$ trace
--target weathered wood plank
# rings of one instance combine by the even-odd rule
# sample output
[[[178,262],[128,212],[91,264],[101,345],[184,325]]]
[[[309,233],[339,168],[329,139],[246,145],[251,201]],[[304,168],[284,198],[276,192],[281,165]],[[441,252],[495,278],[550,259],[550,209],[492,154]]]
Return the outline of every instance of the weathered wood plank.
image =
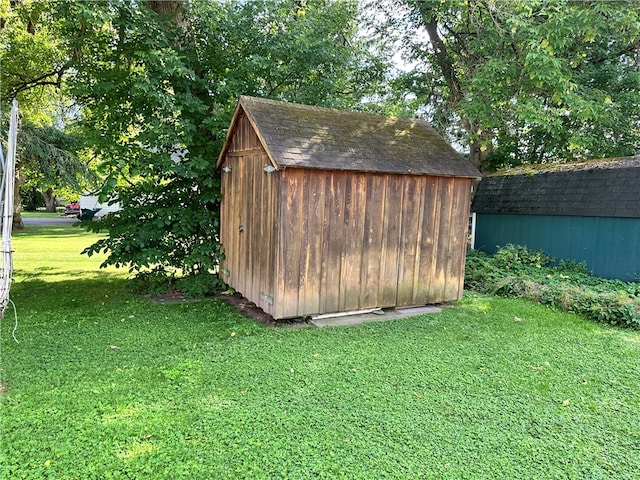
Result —
[[[265,151],[261,148],[246,148],[248,149],[236,150],[227,152],[226,156],[229,158],[232,158],[253,155],[259,155],[263,153]]]
[[[242,169],[240,160],[234,164],[230,173],[231,177],[233,196],[233,202],[229,226],[231,237],[231,246],[233,254],[231,266],[232,267],[230,277],[232,281],[232,285],[234,289],[238,290],[240,286],[239,280],[240,276],[240,243],[240,239],[238,227],[240,223],[241,211],[242,202],[237,199],[241,198],[243,190],[242,177]]]
[[[340,309],[347,311],[359,309],[360,291],[360,275],[362,264],[362,247],[364,235],[364,210],[366,199],[366,178],[365,174],[351,172],[347,178],[345,201],[345,224],[346,228],[343,261],[341,272],[343,288]]]
[[[298,235],[298,240],[300,244],[300,253],[298,279],[298,296],[297,315],[304,311],[308,293],[309,295],[307,282],[311,280],[307,278],[309,267],[309,258],[310,254],[309,247],[309,241],[314,233],[309,231],[309,213],[308,209],[309,205],[309,170],[303,170],[301,173],[301,213]]]
[[[243,240],[243,250],[242,254],[244,261],[243,275],[244,279],[244,288],[241,292],[248,298],[253,298],[253,266],[252,262],[253,258],[254,243],[255,235],[253,231],[254,207],[253,202],[254,180],[254,168],[250,157],[243,157],[243,166],[245,170],[245,180],[246,192],[243,198],[244,212],[241,236]]]
[[[246,148],[253,149],[258,148],[262,149],[265,154],[267,154],[263,147],[258,136],[251,125],[247,117],[246,121],[247,127],[251,134],[250,140]],[[266,164],[270,163],[267,156]]]
[[[322,203],[322,240],[319,246],[319,262],[320,268],[318,284],[318,300],[319,312],[326,313],[327,283],[327,253],[328,247],[327,236],[330,235],[330,222],[327,216],[328,197],[330,189],[331,179],[331,172],[323,171],[318,171],[324,176],[323,183],[323,190],[318,201]]]
[[[302,311],[306,314],[313,314],[322,313],[320,304],[322,269],[322,255],[324,231],[325,185],[326,177],[324,171],[307,171],[305,173],[305,204],[306,214],[304,219],[303,238],[303,258],[301,262]]]
[[[234,184],[232,176],[228,173],[222,173],[222,182],[224,189],[222,196],[221,215],[221,239],[225,255],[224,263],[224,269],[230,274],[224,275],[223,279],[227,284],[232,285],[231,272],[233,269],[233,249],[232,245],[233,239],[231,231],[231,219],[235,202],[233,198],[233,193]],[[231,162],[226,160],[224,165],[230,166]]]
[[[246,173],[246,168],[243,156],[237,163],[234,175],[238,182],[236,191],[237,193],[235,201],[236,202],[237,214],[232,221],[232,226],[237,232],[236,236],[237,240],[236,249],[237,264],[235,269],[236,285],[235,289],[241,292],[246,291],[246,237],[241,230],[246,222],[246,204],[245,199],[247,194]]]
[[[413,176],[404,176],[403,197],[403,201],[400,207],[403,213],[402,217],[399,250],[399,262],[398,283],[397,306],[407,306],[413,304],[413,295],[415,268],[417,249],[419,243],[417,226],[419,222],[420,190],[418,187],[418,180]]]
[[[237,228],[240,204],[237,200],[237,197],[241,191],[241,186],[239,181],[240,169],[236,162],[228,162],[232,170],[228,173],[229,177],[229,193],[227,197],[230,204],[228,211],[228,217],[226,223],[228,243],[225,246],[228,258],[227,262],[229,274],[227,283],[235,289],[237,289],[237,279],[239,263],[238,262],[238,246],[239,240],[237,232]]]
[[[261,260],[264,250],[264,238],[261,236],[260,229],[263,205],[261,201],[263,172],[260,163],[260,157],[256,155],[250,155],[252,178],[252,190],[250,198],[251,203],[251,207],[250,231],[246,232],[250,235],[250,264],[251,280],[250,291],[251,297],[246,298],[258,299],[258,302],[253,301],[259,305],[259,301],[261,285],[261,271],[260,273]]]
[[[256,279],[254,282],[255,286],[254,288],[256,297],[258,301],[257,305],[264,309],[264,301],[261,297],[266,287],[265,280],[267,259],[270,255],[269,237],[265,222],[265,218],[269,207],[266,202],[267,190],[267,174],[263,171],[262,162],[262,155],[255,155],[256,181],[255,208],[259,214],[255,224],[256,228],[255,234],[257,239],[258,251],[254,252],[255,274]]]
[[[439,223],[435,271],[435,283],[432,287],[433,302],[438,302],[447,300],[446,295],[446,282],[448,273],[447,269],[450,262],[451,251],[450,244],[451,221],[453,192],[453,179],[440,177],[439,180],[439,194],[438,198],[439,206]]]
[[[402,176],[388,174],[384,176],[386,181],[384,199],[382,252],[381,257],[379,297],[381,301],[380,307],[396,306],[397,294],[400,230],[403,212],[399,207],[403,201],[403,187]]]
[[[280,172],[265,173],[264,182],[266,188],[265,203],[266,209],[266,213],[264,217],[264,221],[268,243],[268,253],[264,254],[266,258],[265,266],[266,270],[264,277],[265,286],[263,288],[263,292],[269,299],[263,307],[266,312],[275,316],[277,306],[279,303],[277,286],[278,282],[276,273],[276,269],[278,254],[278,223],[279,205],[277,201],[278,196],[279,178]],[[268,157],[266,153],[261,156],[263,164],[268,164]]]
[[[450,238],[451,260],[448,266],[448,273],[446,281],[445,292],[446,297],[451,300],[458,299],[462,297],[464,285],[464,268],[466,253],[469,216],[471,180],[465,179],[455,179],[454,184],[454,190],[452,210],[452,222],[450,230]]]
[[[294,317],[298,315],[299,309],[299,292],[301,249],[301,240],[300,235],[303,219],[303,192],[304,170],[296,169],[288,169],[283,172],[282,178],[284,182],[281,200],[283,202],[284,210],[281,215],[282,223],[280,230],[282,251],[279,267],[283,276],[283,294],[281,298],[284,317]]]
[[[422,246],[424,242],[423,238],[428,237],[428,224],[425,223],[425,208],[428,208],[427,177],[416,177],[418,198],[416,199],[417,231],[417,235],[415,247],[416,251],[414,260],[413,271],[413,281],[411,305],[419,305],[427,303],[426,292],[428,291],[429,279],[420,268],[422,262],[423,252]]]
[[[243,119],[242,126],[242,145],[241,143],[243,149],[249,149],[251,144],[251,138],[253,133],[253,129],[252,129],[246,116],[246,114]]]
[[[239,120],[235,136],[236,144],[235,146],[236,150],[240,150],[244,149],[245,124],[246,116],[243,112]]]
[[[430,291],[433,280],[432,275],[435,268],[432,269],[437,245],[437,218],[438,206],[437,195],[438,193],[436,177],[427,176],[422,179],[421,228],[420,253],[416,268],[419,273],[415,278],[419,280],[420,284],[415,287],[416,292],[414,298],[415,304],[426,304],[430,302]]]
[[[220,240],[224,255],[220,262],[220,269],[218,273],[219,278],[226,283],[228,280],[226,273],[228,270],[227,249],[230,242],[227,223],[229,218],[229,210],[232,204],[232,200],[228,197],[230,193],[230,177],[231,176],[222,171],[220,182],[221,195],[220,216]],[[222,165],[223,169],[227,165],[228,159]]]
[[[438,274],[437,265],[439,250],[441,246],[440,241],[441,209],[442,209],[441,194],[442,186],[441,177],[433,177],[432,188],[433,205],[432,220],[432,225],[429,229],[429,234],[432,240],[430,251],[432,255],[429,257],[425,252],[425,261],[429,262],[428,269],[429,286],[428,295],[428,303],[432,303],[441,301],[438,292],[440,288],[437,275]]]
[[[340,311],[340,303],[342,288],[342,277],[341,273],[344,243],[345,227],[345,200],[347,176],[346,172],[332,171],[327,173],[328,177],[326,183],[325,192],[325,229],[322,248],[324,265],[321,275],[321,290],[323,294],[323,312],[330,313]]]
[[[239,241],[240,251],[239,253],[241,265],[239,272],[242,288],[240,291],[244,294],[249,291],[249,283],[250,253],[249,249],[250,245],[250,236],[246,234],[247,224],[250,219],[250,200],[249,198],[251,190],[251,173],[246,157],[242,157],[242,196],[240,200],[241,204],[241,215],[238,227],[240,243]]]
[[[362,264],[361,268],[359,309],[378,307],[379,298],[381,263],[384,222],[385,184],[386,175],[381,174],[368,174],[366,181],[366,197],[364,225],[364,233],[362,249]]]
[[[251,194],[248,199],[251,203],[250,207],[251,209],[250,230],[251,243],[250,247],[251,251],[249,256],[250,260],[249,270],[251,273],[251,281],[250,290],[252,299],[259,299],[260,283],[260,277],[258,272],[260,257],[262,254],[263,240],[260,235],[259,229],[261,215],[262,215],[260,199],[260,191],[262,187],[262,176],[263,172],[259,162],[259,157],[255,155],[251,155],[252,187]]]

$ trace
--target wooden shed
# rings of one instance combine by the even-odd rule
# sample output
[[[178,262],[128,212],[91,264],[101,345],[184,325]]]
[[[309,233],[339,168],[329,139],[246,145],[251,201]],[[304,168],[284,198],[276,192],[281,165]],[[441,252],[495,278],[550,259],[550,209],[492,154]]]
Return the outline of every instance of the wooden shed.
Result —
[[[476,220],[475,247],[492,254],[497,247],[508,244],[523,245],[533,249],[541,249],[553,257],[585,262],[594,275],[606,278],[616,278],[627,281],[635,280],[640,274],[640,156],[595,160],[578,163],[521,167],[505,173],[485,177],[480,183],[472,205]]]
[[[243,96],[239,100],[217,164],[222,176],[221,241],[225,255],[220,272],[223,281],[277,319],[377,308],[421,305],[458,299],[462,294],[472,180],[480,174],[423,120],[391,118],[377,115],[315,107]]]

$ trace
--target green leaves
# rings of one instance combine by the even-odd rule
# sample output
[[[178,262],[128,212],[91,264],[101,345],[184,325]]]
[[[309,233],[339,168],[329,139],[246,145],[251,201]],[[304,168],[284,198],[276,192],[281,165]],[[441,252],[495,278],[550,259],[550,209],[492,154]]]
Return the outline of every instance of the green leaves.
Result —
[[[578,313],[599,322],[631,328],[640,328],[640,284],[597,278],[590,275],[585,264],[565,261],[552,265],[554,260],[539,250],[534,251],[522,246],[507,245],[501,248],[491,257],[476,251],[469,252],[467,259],[465,277],[465,287],[473,290],[510,297],[524,298],[560,309]]]
[[[61,39],[57,34],[56,25],[48,22],[46,18],[46,12],[51,6],[50,1],[44,0],[40,2],[13,2],[3,1],[0,5],[0,16],[2,23],[0,30],[0,63],[3,67],[0,71],[0,103],[8,103],[14,98],[18,98],[23,110],[36,117],[38,108],[49,108],[54,87],[61,85],[61,78],[67,67],[67,60]]]
[[[39,126],[26,119],[21,122],[18,137],[18,167],[26,188],[36,188],[43,190],[50,188],[59,190],[63,188],[67,188],[72,191],[78,191],[83,189],[95,179],[95,175],[84,160],[77,155],[82,144],[81,139],[74,135],[66,133],[53,126]]]
[[[186,284],[185,294],[201,295],[219,286],[219,281],[212,275],[215,271],[220,248],[217,240],[216,229],[212,227],[218,223],[217,196],[198,195],[198,190],[205,187],[195,185],[188,179],[174,178],[168,183],[150,179],[138,183],[132,187],[119,189],[119,199],[123,209],[107,216],[98,222],[89,223],[87,227],[95,230],[106,229],[111,234],[87,248],[84,253],[91,254],[106,250],[109,254],[102,265],[128,266],[131,271],[145,278],[150,270],[154,276],[173,276],[177,274],[197,277],[201,279],[192,284]]]
[[[540,2],[523,1],[505,2],[408,2],[414,27],[407,30],[404,41],[418,63],[412,76],[423,75],[423,81],[413,91],[429,105],[427,112],[442,131],[454,136],[458,122],[464,128],[467,141],[492,153],[483,167],[490,169],[500,164],[536,163],[545,161],[574,160],[633,154],[640,150],[640,97],[638,86],[640,75],[634,55],[640,47],[640,8],[636,2],[577,2],[555,0]],[[441,103],[450,106],[455,114],[442,115]],[[485,159],[471,148],[471,161],[480,161]],[[415,32],[422,28],[427,30],[430,42]]]
[[[219,226],[219,179],[214,167],[238,97],[243,94],[258,95],[320,105],[345,106],[358,102],[371,82],[361,80],[370,55],[356,35],[357,4],[345,1],[301,3],[287,0],[271,0],[259,2],[212,2],[204,1],[165,3],[133,1],[91,4],[91,8],[77,2],[63,2],[52,14],[62,21],[64,34],[74,53],[74,75],[68,78],[71,92],[82,104],[81,128],[99,160],[106,176],[102,196],[117,192],[123,210],[88,228],[106,230],[109,235],[85,252],[109,251],[105,265],[126,265],[138,275],[151,270],[154,276],[161,274],[205,279],[183,284],[185,290],[203,292],[218,285],[211,274],[215,271],[220,253],[217,234]]]

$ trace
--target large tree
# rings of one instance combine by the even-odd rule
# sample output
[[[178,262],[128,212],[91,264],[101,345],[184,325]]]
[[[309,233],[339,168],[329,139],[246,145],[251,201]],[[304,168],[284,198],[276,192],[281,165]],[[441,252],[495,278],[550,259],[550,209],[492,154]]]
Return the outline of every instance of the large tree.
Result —
[[[218,232],[219,179],[214,165],[239,94],[247,94],[323,105],[356,107],[380,71],[357,35],[357,4],[350,1],[269,0],[246,2],[193,2],[134,1],[97,3],[59,2],[53,13],[57,16],[73,68],[67,80],[74,98],[82,105],[82,128],[106,177],[104,195],[112,194],[115,188],[123,209],[93,227],[107,229],[110,235],[87,250],[89,254],[103,249],[109,253],[106,264],[127,265],[137,274],[165,276],[173,272],[185,276],[181,287],[197,294],[210,288],[219,253]]]
[[[600,0],[515,0],[508,2],[489,0],[406,0],[401,3],[407,7],[404,42],[415,65],[405,77],[403,86],[424,102],[426,113],[440,129],[468,143],[471,163],[486,168],[507,164],[601,157],[631,154],[640,151],[640,72],[638,64],[640,45],[640,4],[633,0],[606,1]]]
[[[59,89],[62,85],[64,75],[69,66],[68,58],[55,24],[49,15],[53,3],[49,0],[0,0],[0,65],[0,105],[7,105],[15,98],[19,99],[21,111],[30,118],[42,121],[49,118],[55,105],[51,100],[57,98]]]
[[[56,194],[62,191],[71,192],[76,195],[91,186],[95,176],[94,172],[89,168],[89,162],[83,160],[75,153],[81,149],[81,143],[79,138],[53,126],[38,126],[25,119],[22,123],[18,136],[20,165],[19,172],[19,183],[24,183],[24,187],[35,189],[42,195],[47,212],[56,212]]]
[[[22,119],[19,127],[16,166],[14,229],[22,229],[20,187],[25,184],[40,190],[48,207],[53,209],[56,189],[67,187],[79,190],[84,179],[80,177],[88,172],[86,164],[78,159],[75,151],[79,144],[76,138],[63,132],[65,116],[61,107],[67,102],[64,88],[64,77],[70,66],[70,56],[59,30],[60,23],[50,14],[56,3],[48,0],[1,0],[0,5],[0,98],[1,121],[4,125],[8,124],[9,105],[14,98],[18,100]]]

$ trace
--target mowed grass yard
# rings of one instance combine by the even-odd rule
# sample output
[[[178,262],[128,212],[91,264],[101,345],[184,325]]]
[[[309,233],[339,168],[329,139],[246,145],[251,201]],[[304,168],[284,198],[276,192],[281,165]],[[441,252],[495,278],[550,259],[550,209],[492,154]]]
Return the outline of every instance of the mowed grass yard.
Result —
[[[100,260],[78,254],[97,237],[71,227],[57,228],[33,227],[14,237],[16,279],[11,292],[18,311],[17,345],[13,340],[14,316],[10,306],[1,324],[1,479],[128,479],[343,478],[347,479],[424,478],[638,479],[640,470],[640,332],[613,328],[523,301],[473,295],[438,314],[339,328],[267,328],[243,317],[230,307],[214,300],[162,305],[134,294],[120,271],[98,271]]]

